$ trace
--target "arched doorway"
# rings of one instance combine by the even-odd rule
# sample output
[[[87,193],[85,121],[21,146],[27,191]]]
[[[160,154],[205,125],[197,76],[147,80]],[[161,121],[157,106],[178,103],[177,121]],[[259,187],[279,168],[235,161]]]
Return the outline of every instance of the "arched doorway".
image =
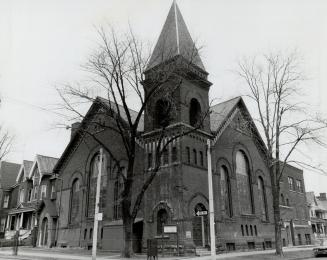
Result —
[[[41,227],[40,240],[40,245],[43,246],[47,246],[48,240],[48,219],[45,217],[42,221]]]
[[[168,222],[168,213],[166,209],[163,208],[161,209],[157,212],[157,235],[161,235],[163,234],[163,230],[164,224],[165,226]]]
[[[194,208],[193,227],[193,240],[195,245],[204,247],[209,244],[208,233],[208,212],[206,208],[202,203],[198,203]]]

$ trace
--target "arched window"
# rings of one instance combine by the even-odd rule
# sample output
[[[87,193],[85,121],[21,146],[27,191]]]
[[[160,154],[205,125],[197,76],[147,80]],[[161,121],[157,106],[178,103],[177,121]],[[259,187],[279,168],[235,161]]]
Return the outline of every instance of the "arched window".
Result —
[[[191,164],[189,163],[191,163],[191,158],[190,147],[186,147],[187,159],[187,163]]]
[[[116,219],[117,220],[122,218],[122,213],[121,198],[121,194],[123,190],[124,184],[121,176],[117,175],[114,187],[114,219]],[[126,176],[126,168],[122,166],[120,170],[122,175]]]
[[[193,155],[194,163],[196,166],[197,162],[197,153],[196,149],[193,149]]]
[[[190,121],[190,125],[194,127],[198,127],[201,122],[201,108],[200,104],[197,99],[193,98],[192,97],[190,104],[189,117]]]
[[[204,166],[204,161],[203,152],[201,151],[199,152],[200,156],[200,165],[203,166]]]
[[[241,214],[254,214],[252,199],[251,178],[249,170],[249,165],[248,160],[246,156],[243,151],[237,151],[236,156],[236,168],[237,184],[239,199],[239,203]]]
[[[157,214],[157,234],[160,235],[163,233],[163,226],[168,223],[168,214],[166,210],[164,209],[160,209]]]
[[[171,120],[171,110],[172,108],[171,103],[170,101],[161,99],[156,102],[155,111],[156,111],[155,126],[156,128],[167,127],[169,124]]]
[[[281,202],[280,200],[281,205],[285,205],[285,199],[283,194],[281,194]]]
[[[89,177],[88,182],[88,200],[87,215],[88,217],[92,217],[94,216],[95,206],[96,190],[98,173],[99,173],[99,168],[100,154],[96,154],[91,160]],[[106,202],[106,198],[107,176],[107,159],[104,153],[103,155],[103,159],[102,163],[101,176],[100,198],[99,205],[99,212],[102,212],[104,207],[105,207]]]
[[[260,207],[261,219],[264,221],[268,220],[267,219],[267,208],[266,199],[265,188],[263,180],[261,176],[258,179],[258,191]]]
[[[220,178],[221,198],[221,209],[224,215],[228,217],[231,217],[232,215],[232,211],[230,193],[231,195],[230,188],[230,181],[227,169],[225,166],[221,166],[220,169]]]
[[[78,178],[77,178],[72,182],[70,201],[70,223],[74,223],[79,221],[81,219],[79,218],[78,217],[79,213],[80,201],[80,183]]]

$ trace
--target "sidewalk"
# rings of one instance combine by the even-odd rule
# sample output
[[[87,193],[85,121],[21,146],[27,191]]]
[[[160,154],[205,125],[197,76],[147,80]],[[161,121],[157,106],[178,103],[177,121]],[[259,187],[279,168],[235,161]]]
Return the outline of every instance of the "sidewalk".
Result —
[[[44,248],[40,248],[20,247],[18,252],[18,256],[12,256],[12,248],[0,248],[0,259],[23,259],[30,260],[28,259],[39,260],[39,259],[46,260],[91,260],[91,251],[82,249],[72,249],[50,248],[52,249]],[[215,259],[263,259],[264,254],[268,256],[268,258],[264,257],[266,259],[272,258],[275,251],[274,249],[269,250],[261,251],[235,252],[218,254]],[[286,254],[289,252],[299,252],[299,255],[311,255],[312,250],[314,246],[302,246],[300,247],[296,247],[284,248],[284,253]],[[97,259],[102,260],[121,260],[120,254],[116,253],[109,252],[99,251]],[[159,253],[159,258],[164,258],[164,260],[175,260],[179,259],[198,260],[212,260],[211,256],[204,256],[200,257],[190,256],[181,257],[173,256],[161,257]],[[137,255],[132,259],[146,259],[146,255]],[[297,258],[289,258],[292,259],[300,259],[296,257]],[[302,254],[302,252],[306,252],[306,254]],[[268,255],[272,255],[270,258]],[[250,258],[247,256],[251,256]]]

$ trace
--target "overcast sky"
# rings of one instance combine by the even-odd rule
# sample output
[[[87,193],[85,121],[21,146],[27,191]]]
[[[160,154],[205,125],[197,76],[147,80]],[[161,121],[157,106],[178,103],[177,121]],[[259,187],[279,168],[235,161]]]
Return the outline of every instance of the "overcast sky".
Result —
[[[94,27],[108,23],[124,31],[131,24],[136,34],[150,46],[155,44],[167,15],[172,1],[168,0],[94,0],[90,1],[78,0],[28,0],[1,0],[0,5],[0,93],[2,100],[0,111],[0,120],[17,138],[12,152],[7,159],[19,163],[24,159],[34,160],[35,154],[42,154],[57,157],[61,155],[69,139],[69,130],[55,128],[55,124],[62,119],[50,110],[59,102],[54,86],[69,82],[76,82],[83,78],[80,67],[95,46],[96,36]],[[251,56],[272,51],[289,51],[297,49],[305,62],[304,68],[308,79],[303,86],[312,112],[324,113],[327,109],[327,85],[327,0],[296,0],[292,1],[280,0],[269,1],[261,0],[200,0],[177,0],[178,4],[187,25],[194,40],[203,47],[201,51],[203,61],[213,85],[210,92],[210,98],[218,102],[246,93],[246,88],[232,71],[236,69],[236,62],[242,56]],[[306,189],[321,192],[327,192],[327,176],[305,169]],[[310,146],[302,149],[302,157],[314,164],[322,163],[327,171],[327,151]],[[250,110],[255,117],[255,112],[249,104]]]

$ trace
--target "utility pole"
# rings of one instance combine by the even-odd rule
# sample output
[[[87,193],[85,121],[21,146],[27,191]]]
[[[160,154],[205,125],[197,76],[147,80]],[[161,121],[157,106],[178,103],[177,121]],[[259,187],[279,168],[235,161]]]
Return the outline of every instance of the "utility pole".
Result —
[[[214,211],[213,194],[212,175],[212,171],[211,152],[211,143],[210,139],[207,139],[207,151],[208,177],[208,181],[209,201],[209,210],[210,230],[211,250],[211,255],[213,259],[215,258],[216,254],[215,233],[214,218]]]
[[[99,204],[100,194],[101,178],[102,170],[103,152],[103,148],[100,148],[100,155],[99,160],[98,173],[96,191],[95,211],[94,218],[93,238],[92,251],[92,260],[96,260],[97,243],[98,223],[100,214],[99,213]]]

